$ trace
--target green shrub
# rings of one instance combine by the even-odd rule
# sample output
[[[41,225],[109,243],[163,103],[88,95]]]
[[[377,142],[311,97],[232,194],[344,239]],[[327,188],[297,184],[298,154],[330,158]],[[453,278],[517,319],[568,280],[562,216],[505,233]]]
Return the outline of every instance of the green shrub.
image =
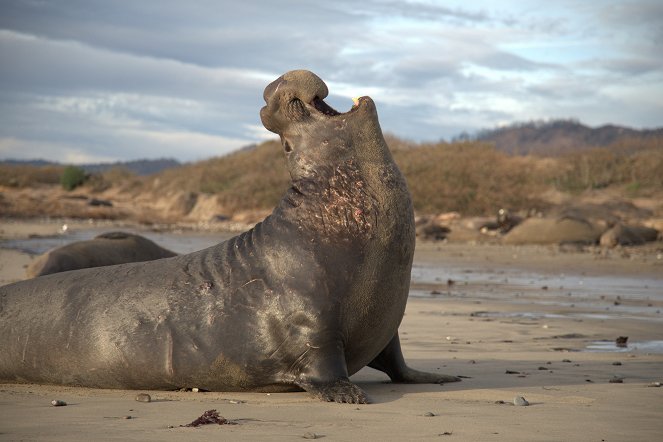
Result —
[[[84,170],[79,167],[75,166],[66,166],[61,176],[60,181],[61,185],[65,190],[70,191],[74,189],[84,183],[86,178],[86,174]]]

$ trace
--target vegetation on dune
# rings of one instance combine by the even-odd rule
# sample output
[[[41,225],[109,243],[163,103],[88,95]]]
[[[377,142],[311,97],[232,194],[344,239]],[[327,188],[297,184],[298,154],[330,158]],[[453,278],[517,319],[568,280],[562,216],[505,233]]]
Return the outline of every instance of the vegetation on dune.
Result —
[[[52,185],[60,183],[60,177],[64,168],[61,166],[40,166],[20,165],[0,164],[0,186],[17,188],[21,188],[42,185]]]
[[[616,189],[626,196],[651,196],[663,191],[663,139],[624,139],[607,146],[590,148],[583,146],[562,154],[511,155],[485,142],[471,141],[418,144],[387,136],[394,158],[407,179],[416,210],[420,213],[460,212],[465,215],[493,215],[500,207],[515,210],[544,209],[546,204],[542,195],[549,190],[571,193],[600,188]],[[214,195],[225,213],[273,209],[286,189],[289,179],[281,146],[276,140],[224,156],[165,170],[147,177],[141,177],[119,167],[90,177],[85,184],[91,192],[101,192],[109,189],[132,196],[149,195],[156,197],[183,192]],[[49,166],[14,166],[0,165],[0,186],[22,187],[44,184],[57,184],[65,168]]]
[[[416,210],[422,213],[457,211],[467,215],[491,214],[504,207],[514,210],[543,209],[545,204],[539,196],[549,189],[576,193],[584,190],[617,186],[629,192],[645,193],[663,189],[663,147],[658,140],[636,140],[593,149],[582,149],[559,156],[548,157],[529,155],[524,156],[510,155],[484,142],[469,142],[416,144],[387,135],[387,140],[396,162],[407,179]],[[289,179],[281,147],[277,141],[269,141],[247,150],[165,171],[150,178],[151,186],[167,191],[178,190],[215,194],[223,206],[230,212],[255,209],[268,210],[274,207],[287,187]]]
[[[663,189],[663,143],[657,141],[643,142],[632,142],[620,143],[610,148],[596,148],[567,154],[561,158],[563,169],[553,177],[554,186],[559,190],[573,192],[579,192],[589,189],[606,188],[612,186],[623,186],[630,191],[650,191]]]
[[[70,191],[81,185],[85,182],[86,176],[85,171],[81,168],[76,166],[71,165],[65,167],[60,178],[60,182],[62,186],[65,190]]]
[[[394,158],[407,180],[416,210],[423,213],[432,213],[450,211],[456,211],[466,214],[485,214],[494,212],[501,207],[518,208],[525,207],[529,208],[540,205],[533,199],[541,186],[532,170],[536,165],[532,159],[512,157],[496,150],[487,144],[475,142],[461,142],[449,144],[443,143],[422,145],[411,149],[393,149]]]
[[[166,191],[189,191],[217,195],[220,204],[231,212],[258,209],[270,209],[274,207],[287,187],[289,179],[281,146],[277,141],[268,141],[248,150],[242,150],[223,157],[214,158],[178,168],[166,170],[150,178],[151,186]]]

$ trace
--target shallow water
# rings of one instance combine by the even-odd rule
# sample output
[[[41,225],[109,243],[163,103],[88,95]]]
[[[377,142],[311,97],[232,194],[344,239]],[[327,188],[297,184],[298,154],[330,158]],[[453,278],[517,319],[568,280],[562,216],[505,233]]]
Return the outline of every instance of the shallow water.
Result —
[[[512,303],[545,306],[554,306],[578,310],[578,313],[564,313],[562,317],[572,317],[598,319],[609,319],[614,317],[663,320],[663,279],[623,276],[589,276],[577,274],[545,274],[513,267],[499,269],[483,268],[469,268],[415,263],[412,273],[413,289],[410,296],[423,297],[443,296],[457,298],[473,298],[508,301]],[[550,313],[532,311],[521,314],[541,318],[552,317]],[[442,287],[433,291],[427,287]]]
[[[224,232],[220,233],[208,233],[188,232],[184,233],[160,232],[127,228],[107,228],[95,227],[90,229],[72,230],[62,235],[4,241],[0,242],[0,247],[19,250],[28,253],[38,255],[56,247],[61,247],[73,242],[92,239],[100,234],[113,231],[121,231],[141,235],[155,242],[160,246],[181,254],[189,253],[212,246],[233,236],[233,234]]]
[[[652,340],[650,341],[629,342],[627,346],[617,346],[614,341],[595,341],[591,343],[586,347],[586,351],[593,352],[633,352],[654,353],[663,354],[663,340]]]

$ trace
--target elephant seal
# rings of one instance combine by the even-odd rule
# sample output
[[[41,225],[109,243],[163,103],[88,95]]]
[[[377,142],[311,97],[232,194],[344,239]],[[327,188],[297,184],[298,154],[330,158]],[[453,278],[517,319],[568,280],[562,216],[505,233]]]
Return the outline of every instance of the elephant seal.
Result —
[[[601,235],[599,243],[601,246],[611,248],[620,245],[641,245],[651,241],[656,241],[660,233],[655,229],[650,227],[635,225],[626,225],[622,223],[617,223],[616,225],[609,229]]]
[[[437,383],[459,380],[455,377],[416,371],[405,364],[397,334],[407,300],[415,241],[413,207],[406,183],[393,160],[382,135],[374,102],[368,97],[359,98],[349,112],[339,114],[322,100],[328,95],[325,83],[310,71],[290,71],[267,86],[263,95],[267,105],[259,112],[264,126],[280,136],[291,178],[290,187],[271,214],[252,229],[222,243],[194,253],[160,260],[81,270],[44,276],[0,288],[0,379],[108,388],[173,389],[190,386],[208,390],[277,392],[303,389],[321,400],[352,403],[368,403],[367,395],[347,378],[366,365],[385,372],[394,382]]]
[[[602,232],[588,221],[584,219],[572,217],[562,217],[560,218],[528,218],[510,230],[502,239],[502,243],[511,245],[534,244],[582,244],[589,245],[597,243]]]
[[[51,250],[41,255],[32,262],[26,271],[26,275],[31,278],[65,271],[127,263],[149,261],[157,259],[176,256],[176,253],[161,247],[152,241],[139,235],[122,232],[108,232],[97,236],[91,240],[79,241]]]

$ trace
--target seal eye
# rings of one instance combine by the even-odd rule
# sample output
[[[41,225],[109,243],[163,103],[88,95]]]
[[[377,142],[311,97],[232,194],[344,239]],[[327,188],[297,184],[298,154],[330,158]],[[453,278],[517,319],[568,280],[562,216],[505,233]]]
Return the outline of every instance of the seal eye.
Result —
[[[286,153],[289,153],[293,151],[292,147],[288,141],[286,140],[284,140],[284,149]]]

